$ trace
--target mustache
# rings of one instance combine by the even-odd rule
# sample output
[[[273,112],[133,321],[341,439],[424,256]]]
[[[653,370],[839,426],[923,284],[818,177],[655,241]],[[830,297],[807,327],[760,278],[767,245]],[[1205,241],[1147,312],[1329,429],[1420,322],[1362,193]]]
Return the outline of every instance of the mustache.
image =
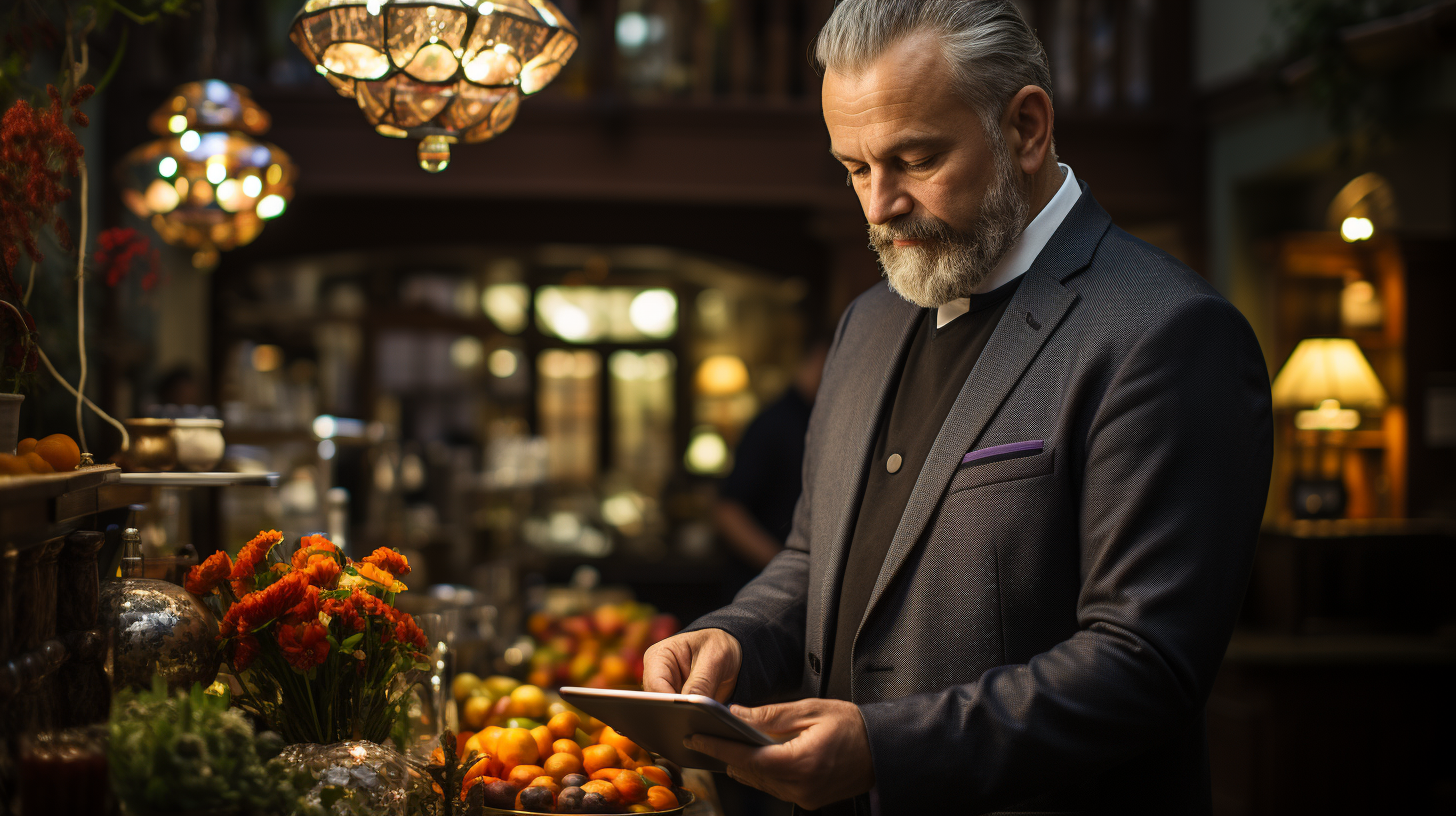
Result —
[[[913,216],[909,214],[898,216],[883,224],[869,224],[868,229],[872,247],[878,250],[893,248],[894,240],[911,240],[946,243],[967,243],[967,238],[944,221],[933,216]]]

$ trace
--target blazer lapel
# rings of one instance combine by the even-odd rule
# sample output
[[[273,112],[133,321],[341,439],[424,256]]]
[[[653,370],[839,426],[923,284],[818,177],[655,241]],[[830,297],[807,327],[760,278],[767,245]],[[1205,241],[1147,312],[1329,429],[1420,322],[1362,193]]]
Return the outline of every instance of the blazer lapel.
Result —
[[[820,586],[820,613],[817,620],[808,621],[807,644],[810,653],[824,654],[824,635],[836,608],[834,601],[844,569],[844,558],[856,521],[866,471],[883,414],[893,395],[890,387],[923,310],[894,295],[890,313],[884,320],[883,328],[861,337],[856,347],[840,349],[840,355],[857,373],[848,378],[843,392],[834,396],[834,403],[852,407],[823,430],[833,441],[818,447],[826,453],[818,467],[835,487],[822,513],[827,525],[822,528],[827,551],[825,564],[825,579]],[[813,514],[818,517],[822,511],[816,506]],[[854,410],[861,405],[868,410]]]
[[[1092,197],[1084,181],[1082,197],[1025,276],[956,399],[921,470],[864,612],[855,639],[896,573],[920,539],[964,453],[969,450],[1078,297],[1060,283],[1087,266],[1096,247],[1112,221]]]

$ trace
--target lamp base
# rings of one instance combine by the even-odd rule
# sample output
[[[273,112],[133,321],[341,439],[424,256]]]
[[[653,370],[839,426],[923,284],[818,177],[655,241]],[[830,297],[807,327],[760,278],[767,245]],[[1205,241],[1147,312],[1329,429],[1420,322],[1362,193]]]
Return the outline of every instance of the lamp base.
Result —
[[[1335,519],[1344,517],[1347,495],[1344,484],[1341,480],[1307,480],[1294,482],[1291,489],[1291,501],[1294,519]]]

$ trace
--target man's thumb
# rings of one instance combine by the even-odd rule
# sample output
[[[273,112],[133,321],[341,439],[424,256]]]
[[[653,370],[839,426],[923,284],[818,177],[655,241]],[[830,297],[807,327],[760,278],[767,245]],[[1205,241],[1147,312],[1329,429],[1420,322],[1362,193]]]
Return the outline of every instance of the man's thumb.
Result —
[[[737,705],[731,706],[730,711],[745,722],[761,730],[767,731],[784,730],[784,724],[779,721],[788,719],[787,707],[781,704],[772,704],[759,707],[748,707]]]

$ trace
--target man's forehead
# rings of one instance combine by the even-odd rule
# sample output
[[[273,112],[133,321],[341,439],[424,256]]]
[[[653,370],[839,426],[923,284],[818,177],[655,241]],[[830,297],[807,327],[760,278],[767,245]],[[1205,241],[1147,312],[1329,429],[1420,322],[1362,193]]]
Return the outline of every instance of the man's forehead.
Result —
[[[826,71],[821,100],[826,123],[831,131],[848,129],[853,132],[889,135],[904,129],[917,130],[935,129],[935,121],[943,119],[961,105],[953,90],[951,74],[934,34],[913,34],[892,46],[870,63],[857,70]]]

